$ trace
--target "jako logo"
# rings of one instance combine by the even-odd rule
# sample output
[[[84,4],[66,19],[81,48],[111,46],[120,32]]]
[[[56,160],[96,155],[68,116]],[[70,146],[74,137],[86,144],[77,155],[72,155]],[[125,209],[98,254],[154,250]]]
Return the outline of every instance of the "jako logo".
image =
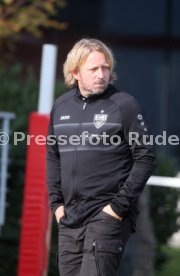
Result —
[[[70,119],[70,115],[64,115],[60,117],[60,120],[66,120]]]

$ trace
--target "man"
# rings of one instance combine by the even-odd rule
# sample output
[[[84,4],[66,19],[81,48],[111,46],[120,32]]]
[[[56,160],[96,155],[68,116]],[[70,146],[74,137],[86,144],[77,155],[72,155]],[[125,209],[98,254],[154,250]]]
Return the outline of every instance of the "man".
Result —
[[[138,199],[155,166],[155,156],[154,151],[148,140],[148,126],[143,111],[135,99],[130,95],[115,88],[112,84],[115,78],[114,67],[114,59],[111,50],[101,41],[94,39],[83,39],[76,43],[68,55],[64,67],[65,83],[71,90],[57,99],[52,109],[48,134],[56,137],[56,143],[47,143],[47,179],[50,201],[52,210],[55,214],[59,227],[58,261],[60,276],[115,276],[126,243],[135,226],[136,219],[138,212],[137,207]]]

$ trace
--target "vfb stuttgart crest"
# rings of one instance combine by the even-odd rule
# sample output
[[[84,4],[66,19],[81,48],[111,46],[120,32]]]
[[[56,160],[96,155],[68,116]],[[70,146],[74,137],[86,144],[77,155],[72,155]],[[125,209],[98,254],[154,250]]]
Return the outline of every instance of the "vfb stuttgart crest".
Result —
[[[97,129],[101,127],[103,125],[104,125],[107,120],[108,116],[108,114],[95,114],[94,117],[94,124]]]

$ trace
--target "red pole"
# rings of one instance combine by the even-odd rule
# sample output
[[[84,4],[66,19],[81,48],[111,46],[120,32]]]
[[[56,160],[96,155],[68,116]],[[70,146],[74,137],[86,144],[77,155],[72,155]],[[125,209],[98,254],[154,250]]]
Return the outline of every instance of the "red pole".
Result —
[[[45,139],[43,140],[47,135],[49,119],[49,115],[42,115],[34,112],[30,114],[29,131],[29,135],[33,135],[30,141],[30,145],[27,146],[27,158],[26,163],[25,184],[23,204],[22,223],[19,255],[18,276],[43,276],[47,275],[48,259],[49,246],[50,242],[51,222],[51,214],[48,202],[48,196],[46,184],[46,150]]]

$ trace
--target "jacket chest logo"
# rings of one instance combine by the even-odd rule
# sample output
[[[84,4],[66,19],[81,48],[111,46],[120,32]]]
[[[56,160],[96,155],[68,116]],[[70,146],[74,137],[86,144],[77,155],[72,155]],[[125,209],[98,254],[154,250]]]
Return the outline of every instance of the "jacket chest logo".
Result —
[[[70,119],[70,115],[62,115],[60,118],[60,120],[69,120]]]
[[[106,123],[108,116],[108,114],[95,114],[94,117],[94,124],[97,129],[98,129]]]

